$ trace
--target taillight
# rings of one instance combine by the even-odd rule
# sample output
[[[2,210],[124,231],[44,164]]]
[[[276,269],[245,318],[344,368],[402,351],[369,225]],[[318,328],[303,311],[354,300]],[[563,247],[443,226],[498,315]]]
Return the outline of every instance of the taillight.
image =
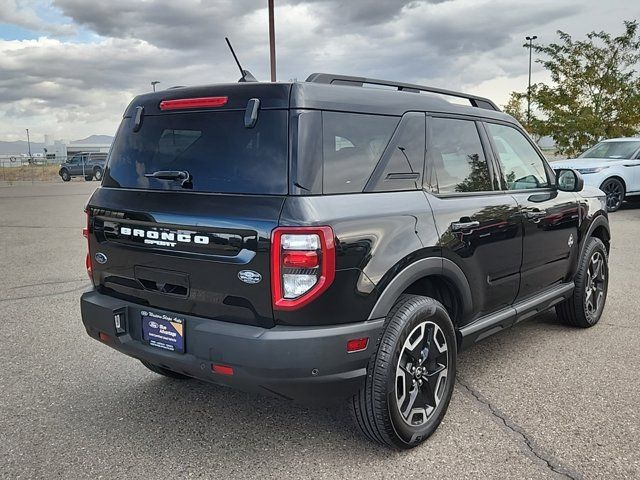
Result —
[[[82,231],[83,235],[87,240],[87,251],[85,261],[86,270],[90,280],[93,282],[93,271],[92,260],[90,254],[90,227],[89,229],[90,223],[90,214],[88,209],[86,213],[87,222],[87,226]]]
[[[164,100],[159,103],[160,110],[165,111],[189,109],[211,107],[220,107],[226,105],[229,97],[223,96],[217,97],[208,97],[190,98],[170,100]]]
[[[272,237],[271,267],[273,308],[279,310],[291,310],[299,308],[307,304],[324,292],[333,282],[335,275],[335,249],[334,236],[331,227],[281,227],[274,229]]]

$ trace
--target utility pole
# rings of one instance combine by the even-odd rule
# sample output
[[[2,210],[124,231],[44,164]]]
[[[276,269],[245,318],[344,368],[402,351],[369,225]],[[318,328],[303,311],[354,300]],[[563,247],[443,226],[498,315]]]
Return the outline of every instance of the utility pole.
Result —
[[[28,143],[28,150],[29,160],[31,163],[31,156],[32,158],[30,142],[29,130],[27,127],[26,131]]]
[[[151,83],[153,90],[153,92],[156,92],[156,85],[162,82],[158,81],[152,81]]]
[[[525,36],[526,39],[529,43],[529,57],[528,78],[527,101],[527,127],[530,128],[531,108],[531,81],[532,59],[532,49],[533,41],[538,38],[535,34],[532,36]]]
[[[275,39],[274,16],[274,0],[268,0],[269,20],[269,33],[270,55],[270,60],[271,82],[276,82],[276,62]]]

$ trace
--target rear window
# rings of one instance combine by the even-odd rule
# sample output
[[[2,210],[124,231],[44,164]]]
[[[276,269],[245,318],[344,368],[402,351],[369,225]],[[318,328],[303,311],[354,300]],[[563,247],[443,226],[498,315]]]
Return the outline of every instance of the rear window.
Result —
[[[323,112],[323,155],[324,159],[323,192],[327,194],[338,193],[356,193],[362,191],[374,170],[398,123],[399,118],[374,115],[328,112]]]
[[[177,113],[143,117],[142,126],[138,132],[134,132],[132,118],[124,118],[112,149],[103,182],[103,186],[155,190],[182,190],[181,181],[151,178],[147,175],[160,171],[187,171],[192,177],[192,191],[219,193],[286,194],[288,181],[287,167],[288,147],[288,110],[266,110],[260,111],[257,123],[253,128],[245,128],[244,123],[244,111]]]

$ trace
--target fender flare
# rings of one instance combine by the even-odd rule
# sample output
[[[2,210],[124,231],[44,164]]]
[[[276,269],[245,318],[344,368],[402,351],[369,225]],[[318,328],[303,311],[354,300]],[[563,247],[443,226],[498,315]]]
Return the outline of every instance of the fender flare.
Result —
[[[610,240],[611,237],[610,228],[608,220],[605,214],[599,213],[591,222],[582,240],[580,250],[580,256],[582,256],[586,243],[587,239],[593,236],[595,229],[601,226],[605,229]]]
[[[419,259],[405,268],[396,275],[384,289],[380,295],[369,316],[369,320],[385,318],[401,294],[405,290],[418,279],[431,275],[438,275],[446,277],[456,288],[460,294],[460,298],[462,309],[462,317],[467,317],[473,309],[473,305],[470,285],[462,270],[452,261],[444,258],[434,257]]]

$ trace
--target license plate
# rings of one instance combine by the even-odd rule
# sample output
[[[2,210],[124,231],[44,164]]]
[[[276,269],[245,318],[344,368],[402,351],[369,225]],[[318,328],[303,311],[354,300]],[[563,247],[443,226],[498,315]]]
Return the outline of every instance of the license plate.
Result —
[[[149,345],[178,353],[184,353],[184,336],[185,320],[181,318],[170,315],[157,313],[149,311],[141,311],[141,316],[143,331],[143,338]]]

